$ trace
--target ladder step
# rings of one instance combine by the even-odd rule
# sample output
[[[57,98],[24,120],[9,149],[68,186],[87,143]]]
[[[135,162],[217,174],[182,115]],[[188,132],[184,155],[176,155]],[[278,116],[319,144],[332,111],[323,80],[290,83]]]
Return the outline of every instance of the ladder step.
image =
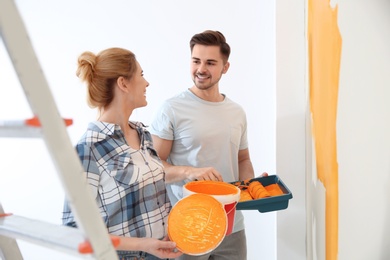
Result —
[[[43,137],[42,127],[38,117],[34,116],[34,117],[28,119],[22,120],[4,120],[0,121],[0,137],[6,137],[29,138],[39,138]],[[65,126],[69,126],[73,124],[73,120],[68,118],[63,118]]]
[[[41,138],[43,137],[43,133],[41,128],[39,127],[27,126],[21,125],[19,126],[0,126],[0,137],[5,137],[10,138],[14,137],[15,138]]]
[[[11,214],[0,214],[0,235],[11,237],[15,239],[20,239],[43,246],[73,254],[79,255],[82,254],[92,254],[93,252],[91,244],[87,241],[82,233],[79,229],[62,225],[58,225],[38,220],[31,219],[24,217]],[[119,238],[115,237],[110,237],[114,247],[119,246]]]

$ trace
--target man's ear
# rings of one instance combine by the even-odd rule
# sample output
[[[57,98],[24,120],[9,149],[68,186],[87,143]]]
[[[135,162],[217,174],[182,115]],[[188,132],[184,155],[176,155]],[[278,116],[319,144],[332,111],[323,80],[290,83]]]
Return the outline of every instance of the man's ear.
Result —
[[[223,68],[223,69],[222,73],[225,74],[228,70],[230,66],[230,63],[228,62],[226,62]]]
[[[128,82],[126,82],[126,80],[123,76],[119,76],[121,77],[118,77],[117,82],[117,86],[118,86],[120,90],[127,92],[128,90]]]

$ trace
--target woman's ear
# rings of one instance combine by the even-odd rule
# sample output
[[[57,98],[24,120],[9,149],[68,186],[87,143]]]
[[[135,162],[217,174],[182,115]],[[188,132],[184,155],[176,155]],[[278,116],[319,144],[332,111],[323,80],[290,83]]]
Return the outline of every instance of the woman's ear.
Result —
[[[119,78],[118,76],[117,82],[117,86],[118,86],[120,90],[127,92],[128,90],[128,83],[126,79],[122,76],[120,76]]]

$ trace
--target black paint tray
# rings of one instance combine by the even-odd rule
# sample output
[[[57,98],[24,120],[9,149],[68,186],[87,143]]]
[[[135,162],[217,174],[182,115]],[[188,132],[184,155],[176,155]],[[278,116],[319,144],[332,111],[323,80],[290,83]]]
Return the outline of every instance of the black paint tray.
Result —
[[[285,194],[281,195],[264,198],[253,200],[238,202],[236,208],[238,210],[257,210],[262,213],[280,210],[286,209],[288,206],[289,200],[293,197],[291,192],[288,188],[277,175],[269,175],[269,176],[254,178],[249,181],[258,181],[264,186],[277,183],[283,192]]]

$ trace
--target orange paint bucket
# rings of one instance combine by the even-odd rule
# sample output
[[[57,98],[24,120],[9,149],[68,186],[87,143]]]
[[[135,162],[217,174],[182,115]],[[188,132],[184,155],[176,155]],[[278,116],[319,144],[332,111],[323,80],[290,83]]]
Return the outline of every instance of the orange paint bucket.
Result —
[[[227,225],[227,219],[224,207],[220,202],[211,196],[203,194],[191,194],[177,202],[172,209],[168,217],[168,235],[171,241],[176,242],[177,249],[186,254],[200,256],[210,252],[216,248],[222,241],[225,236]]]
[[[225,210],[227,216],[228,224],[227,230],[225,235],[227,236],[231,234],[233,230],[236,210],[236,206],[240,198],[240,189],[232,184],[224,182],[210,181],[195,181],[187,183],[183,187],[183,196],[185,197],[192,194],[204,194],[212,196],[216,199],[224,206]]]

